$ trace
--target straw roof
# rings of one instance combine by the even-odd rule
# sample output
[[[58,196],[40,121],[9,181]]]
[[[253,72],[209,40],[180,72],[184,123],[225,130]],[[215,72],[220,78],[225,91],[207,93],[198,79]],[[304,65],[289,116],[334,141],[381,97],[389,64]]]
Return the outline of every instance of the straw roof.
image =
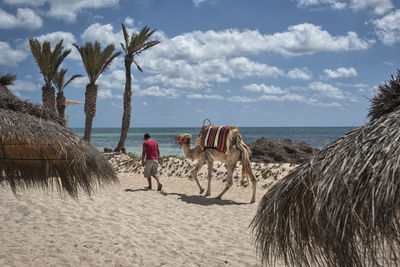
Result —
[[[62,126],[62,120],[54,113],[40,106],[19,99],[5,88],[0,86],[0,180],[3,185],[8,183],[14,192],[19,188],[39,187],[43,188],[56,187],[67,192],[73,197],[77,197],[79,188],[90,194],[95,187],[117,181],[116,174],[109,162],[92,146],[74,134],[68,129]]]
[[[256,215],[251,224],[263,261],[272,264],[279,258],[283,258],[287,265],[306,266],[337,266],[400,265],[400,107],[391,106],[391,112],[382,112],[379,107],[388,107],[376,99],[386,102],[382,88],[373,103],[372,110],[379,114],[367,124],[348,133],[319,152],[309,161],[299,166],[267,192],[261,201]]]

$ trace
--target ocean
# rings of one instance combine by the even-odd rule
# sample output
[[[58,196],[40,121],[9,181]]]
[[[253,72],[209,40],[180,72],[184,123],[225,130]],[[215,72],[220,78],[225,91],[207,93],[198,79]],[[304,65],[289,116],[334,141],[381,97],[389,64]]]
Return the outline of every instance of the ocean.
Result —
[[[313,147],[321,149],[328,144],[334,141],[348,132],[356,128],[354,127],[241,127],[240,130],[243,139],[246,144],[253,142],[262,137],[274,140],[280,140],[289,139],[295,142],[305,142]],[[130,128],[125,145],[128,152],[131,152],[139,156],[142,152],[143,135],[148,132],[153,139],[159,143],[160,152],[161,156],[166,156],[171,155],[180,156],[184,155],[182,149],[174,143],[174,136],[183,133],[190,133],[193,137],[192,144],[199,133],[200,128],[188,128],[176,127],[174,128]],[[120,135],[120,128],[93,128],[91,138],[91,144],[101,151],[106,147],[114,149],[118,143]],[[84,128],[70,128],[74,133],[82,137],[84,133]]]

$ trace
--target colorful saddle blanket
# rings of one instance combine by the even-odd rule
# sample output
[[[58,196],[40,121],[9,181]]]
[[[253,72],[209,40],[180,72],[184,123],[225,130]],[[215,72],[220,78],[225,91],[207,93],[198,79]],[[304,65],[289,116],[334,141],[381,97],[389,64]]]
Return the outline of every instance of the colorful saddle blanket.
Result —
[[[227,138],[229,133],[231,129],[235,127],[236,126],[218,126],[210,125],[204,128],[201,139],[201,147],[206,148],[214,148],[221,152],[226,153],[227,149],[228,149],[227,142]]]

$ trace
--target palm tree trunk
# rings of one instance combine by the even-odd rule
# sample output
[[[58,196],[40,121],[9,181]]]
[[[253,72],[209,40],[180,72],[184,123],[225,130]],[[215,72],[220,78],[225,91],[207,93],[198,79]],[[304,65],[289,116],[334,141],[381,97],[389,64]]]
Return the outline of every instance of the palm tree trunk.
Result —
[[[90,83],[86,86],[85,99],[85,104],[84,109],[86,116],[85,123],[84,140],[90,142],[91,135],[92,129],[92,123],[94,118],[96,114],[96,110],[97,90],[97,85],[95,84],[90,84]]]
[[[63,91],[61,91],[57,93],[57,100],[56,98],[57,106],[57,110],[60,118],[64,120],[63,121],[64,126],[66,125],[65,112],[66,107],[65,102],[65,97],[63,93]]]
[[[43,106],[56,112],[55,93],[55,89],[51,86],[46,85],[42,87],[42,98]]]
[[[131,103],[131,97],[132,93],[131,86],[131,68],[132,60],[125,58],[126,78],[124,97],[124,108],[122,120],[122,123],[120,139],[116,149],[113,151],[125,151],[125,147],[124,146],[127,136],[130,125],[131,112],[132,108]]]

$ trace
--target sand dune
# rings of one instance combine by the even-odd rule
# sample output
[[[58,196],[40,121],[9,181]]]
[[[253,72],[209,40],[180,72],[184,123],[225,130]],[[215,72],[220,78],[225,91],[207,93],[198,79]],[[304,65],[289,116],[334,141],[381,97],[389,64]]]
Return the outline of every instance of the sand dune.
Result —
[[[224,196],[222,200],[213,199],[225,186],[221,179],[213,181],[211,199],[198,195],[198,189],[195,183],[186,178],[165,175],[161,177],[164,187],[162,192],[143,190],[147,183],[140,173],[119,173],[120,184],[101,189],[91,199],[83,195],[78,201],[61,196],[56,192],[46,192],[35,190],[19,192],[16,198],[7,187],[3,188],[0,194],[0,266],[260,266],[248,226],[256,211],[257,204],[248,204],[251,197],[251,188],[240,187],[238,181]],[[257,203],[265,192],[265,183],[260,183],[257,198]],[[201,179],[202,185],[206,187],[206,181]]]

